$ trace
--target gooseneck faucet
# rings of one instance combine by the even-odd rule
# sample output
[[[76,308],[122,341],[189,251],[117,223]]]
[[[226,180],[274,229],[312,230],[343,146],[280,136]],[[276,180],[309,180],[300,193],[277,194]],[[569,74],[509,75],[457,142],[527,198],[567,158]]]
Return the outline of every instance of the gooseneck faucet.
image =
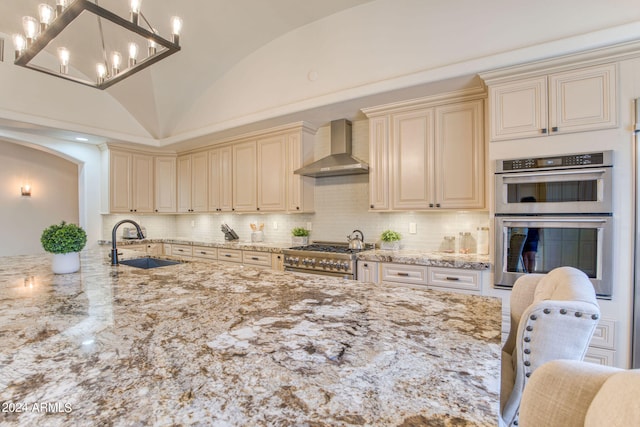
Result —
[[[111,261],[111,265],[118,265],[118,254],[116,244],[116,233],[119,226],[124,223],[129,223],[135,226],[137,231],[138,239],[144,239],[143,233],[139,225],[132,220],[126,219],[120,221],[114,225],[112,232],[112,240]]]

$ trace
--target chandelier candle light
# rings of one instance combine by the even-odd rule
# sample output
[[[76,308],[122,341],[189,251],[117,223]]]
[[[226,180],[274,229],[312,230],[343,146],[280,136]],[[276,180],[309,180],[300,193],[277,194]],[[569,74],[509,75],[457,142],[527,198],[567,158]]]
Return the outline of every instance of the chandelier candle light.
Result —
[[[56,8],[44,3],[38,6],[39,21],[30,16],[22,17],[23,35],[16,33],[13,37],[15,52],[14,64],[99,89],[105,89],[172,54],[180,51],[179,39],[182,28],[182,20],[175,16],[171,18],[171,41],[161,37],[151,26],[141,11],[141,0],[130,0],[130,20],[127,20],[112,12],[99,6],[98,1],[80,0],[56,0]],[[69,75],[70,61],[73,57],[69,49],[63,46],[57,48],[59,63],[59,71],[33,63],[32,60],[52,42],[77,18],[85,11],[97,15],[103,61],[96,65],[96,77],[94,81],[79,77]],[[127,31],[130,37],[142,37],[148,41],[147,58],[141,58],[138,44],[132,41],[121,47],[127,49],[129,62],[123,63],[121,54],[115,49],[109,56],[107,53],[102,25],[102,18],[117,25],[120,30]],[[139,25],[140,18],[147,24],[148,30]],[[110,55],[111,61],[110,65],[107,59]]]

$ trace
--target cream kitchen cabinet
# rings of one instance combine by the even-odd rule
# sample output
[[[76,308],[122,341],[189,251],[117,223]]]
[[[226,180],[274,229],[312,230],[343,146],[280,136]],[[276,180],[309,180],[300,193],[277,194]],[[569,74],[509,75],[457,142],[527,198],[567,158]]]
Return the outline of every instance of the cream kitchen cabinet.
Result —
[[[294,174],[294,171],[313,161],[314,155],[313,150],[314,136],[314,132],[310,129],[304,127],[299,131],[292,132],[285,135],[287,147],[286,154],[287,158],[285,174],[286,178],[286,210],[289,212],[304,212],[306,213],[314,211],[314,198],[315,178]]]
[[[232,148],[229,146],[215,149],[209,151],[209,198],[208,202],[209,206],[208,210],[212,212],[227,212],[232,210],[233,206],[232,166],[233,162]]]
[[[155,158],[155,207],[154,211],[160,213],[175,213],[177,209],[176,195],[177,193],[176,187],[177,183],[176,166],[176,157],[170,156],[159,156]]]
[[[109,169],[110,211],[114,213],[149,213],[154,211],[154,165],[153,156],[142,154],[111,149],[109,155]]]
[[[209,153],[205,151],[197,153],[180,156],[177,160],[177,188],[178,212],[204,212],[208,210],[208,161]]]
[[[389,164],[389,192],[391,196],[391,210],[459,209],[474,209],[483,208],[485,204],[483,118],[483,103],[481,99],[463,102],[395,114],[391,116],[391,134]],[[387,183],[379,175],[380,171],[376,170],[369,183],[374,183],[372,194],[371,206],[385,208],[384,191],[379,188]],[[386,138],[386,133],[381,131],[373,135],[373,147],[384,146],[384,141],[377,138]],[[380,163],[377,158],[374,166],[378,168]]]
[[[357,272],[356,276],[358,281],[366,282],[379,283],[379,262],[373,261],[369,261],[357,260]]]
[[[272,260],[271,253],[267,252],[257,251],[248,251],[244,250],[246,251],[242,251],[242,260],[243,264],[248,266],[261,268],[272,268]]]
[[[257,148],[255,140],[232,145],[232,158],[233,162],[232,171],[233,180],[232,184],[233,192],[233,205],[232,210],[239,212],[255,212],[257,209]]]
[[[519,79],[515,77],[504,81],[489,82],[490,139],[496,141],[586,131],[617,127],[617,68],[615,64],[606,64],[536,76]]]
[[[370,133],[369,160],[369,188],[370,210],[389,210],[390,206],[389,191],[390,187],[389,158],[389,116],[384,116],[380,117],[374,117],[369,120]]]
[[[286,135],[278,135],[262,139],[257,140],[257,205],[256,210],[263,212],[286,211],[286,160],[287,140]]]
[[[218,255],[217,248],[212,247],[198,246],[192,246],[192,255],[194,259],[202,261],[215,261],[218,259]]]

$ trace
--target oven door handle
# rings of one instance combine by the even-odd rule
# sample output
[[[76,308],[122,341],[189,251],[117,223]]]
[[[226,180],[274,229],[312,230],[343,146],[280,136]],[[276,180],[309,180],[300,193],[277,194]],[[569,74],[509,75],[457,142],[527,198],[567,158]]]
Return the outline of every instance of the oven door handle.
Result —
[[[550,177],[566,175],[581,175],[585,176],[592,175],[603,175],[608,171],[605,169],[573,169],[575,170],[551,171],[529,172],[503,174],[503,181],[508,182],[518,178],[543,177]]]
[[[502,223],[506,226],[511,225],[515,223],[521,223],[526,222],[527,224],[544,223],[577,223],[575,222],[584,223],[607,223],[609,219],[597,218],[586,218],[580,216],[578,220],[577,217],[565,218],[552,218],[546,219],[542,217],[536,216],[521,218],[510,217],[509,219],[504,219]]]

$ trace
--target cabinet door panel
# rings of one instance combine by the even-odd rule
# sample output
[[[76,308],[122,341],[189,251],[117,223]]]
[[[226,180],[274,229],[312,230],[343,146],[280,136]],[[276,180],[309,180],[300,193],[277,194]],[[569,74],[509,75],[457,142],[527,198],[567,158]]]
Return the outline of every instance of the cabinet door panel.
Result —
[[[133,154],[132,159],[133,176],[132,183],[132,207],[134,212],[143,213],[149,213],[154,211],[154,179],[153,158],[150,156]]]
[[[209,152],[209,184],[208,207],[209,212],[217,212],[220,208],[220,177],[221,173],[220,168],[220,150],[214,149]]]
[[[389,121],[388,117],[379,117],[370,119],[369,178],[369,190],[370,204],[369,208],[373,210],[389,210],[389,204]]]
[[[484,158],[482,101],[478,100],[436,108],[435,141],[435,174],[436,206],[443,208],[484,208]]]
[[[286,194],[285,177],[286,145],[285,136],[279,136],[271,138],[257,141],[257,172],[258,174],[257,209],[261,211],[284,211],[286,208],[285,198]]]
[[[524,80],[502,84],[497,84],[489,88],[489,99],[492,116],[490,122],[491,140],[503,140],[538,136],[547,131],[548,104],[547,97],[547,76],[543,76]]]
[[[430,178],[432,174],[433,120],[433,110],[422,110],[417,112],[396,115],[393,119],[392,163],[393,209],[421,209],[428,208],[432,198],[432,185]]]
[[[177,182],[178,204],[178,212],[190,212],[191,208],[191,156],[185,156],[183,157],[179,157],[177,161],[177,174],[178,178]]]
[[[125,212],[127,213],[131,211],[131,183],[132,181],[131,154],[112,151],[110,153],[110,212]]]
[[[203,152],[192,155],[191,176],[191,186],[192,196],[191,205],[192,211],[199,212],[204,212],[208,210],[208,152]]]
[[[155,160],[155,212],[176,212],[176,184],[177,180],[176,173],[176,158],[172,157],[157,157]]]
[[[574,132],[613,127],[617,125],[616,67],[612,64],[554,74],[549,77],[550,95],[550,114],[551,126],[557,128],[557,132]]]
[[[233,209],[238,212],[247,211],[256,211],[257,205],[257,176],[256,171],[257,167],[256,150],[256,142],[249,142],[233,145],[233,201],[234,205]]]

